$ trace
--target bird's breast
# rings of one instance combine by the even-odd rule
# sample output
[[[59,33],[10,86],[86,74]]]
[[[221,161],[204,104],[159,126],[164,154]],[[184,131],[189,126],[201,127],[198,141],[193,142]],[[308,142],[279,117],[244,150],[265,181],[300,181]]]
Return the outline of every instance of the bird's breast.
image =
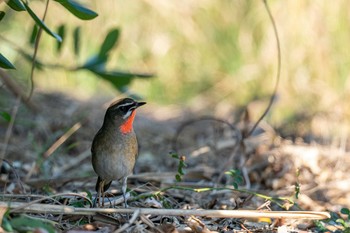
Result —
[[[131,174],[133,170],[135,164],[136,156],[138,152],[137,140],[135,134],[133,130],[129,133],[121,136],[109,134],[104,134],[101,136],[95,138],[92,148],[92,161],[93,167],[95,171],[102,179],[108,180],[118,180],[122,178]]]

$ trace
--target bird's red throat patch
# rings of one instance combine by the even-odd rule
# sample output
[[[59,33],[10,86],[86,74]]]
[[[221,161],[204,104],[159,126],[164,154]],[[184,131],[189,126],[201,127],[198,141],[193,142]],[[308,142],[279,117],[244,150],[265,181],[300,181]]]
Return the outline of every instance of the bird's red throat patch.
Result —
[[[120,129],[121,133],[122,133],[126,134],[131,132],[133,128],[133,123],[135,116],[136,110],[132,112],[132,113],[128,118],[120,127]]]

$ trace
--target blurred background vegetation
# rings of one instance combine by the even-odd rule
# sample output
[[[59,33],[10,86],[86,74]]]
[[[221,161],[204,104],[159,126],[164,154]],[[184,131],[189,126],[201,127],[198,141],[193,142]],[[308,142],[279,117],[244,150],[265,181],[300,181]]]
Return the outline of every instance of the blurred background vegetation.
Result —
[[[95,53],[111,28],[120,28],[120,37],[117,45],[111,52],[107,66],[123,70],[144,73],[154,73],[156,77],[149,79],[139,79],[131,84],[130,89],[155,105],[177,105],[199,110],[203,113],[217,113],[216,109],[239,109],[247,106],[254,122],[263,111],[273,90],[277,65],[276,41],[272,27],[262,1],[246,0],[197,1],[193,0],[167,1],[158,0],[130,1],[112,0],[114,1],[82,1],[91,9],[100,15],[92,21],[83,21],[76,18],[55,2],[50,2],[46,23],[54,32],[63,23],[67,25],[67,32],[71,35],[76,26],[81,26],[81,57],[76,57],[73,52],[73,39],[68,35],[64,41],[61,55],[56,53],[56,40],[44,33],[38,51],[38,59],[67,66],[79,62]],[[281,82],[278,91],[276,101],[267,118],[268,122],[285,135],[300,135],[306,138],[310,135],[320,137],[321,141],[338,145],[346,141],[349,133],[350,67],[350,33],[350,4],[345,0],[335,2],[321,1],[287,1],[268,1],[280,35],[282,62]],[[116,91],[110,84],[86,71],[72,72],[61,69],[47,69],[35,73],[36,92],[60,92],[86,102],[97,95],[116,96]],[[18,67],[9,73],[27,89],[31,64],[23,60],[14,47],[33,50],[28,43],[34,23],[27,14],[7,10],[6,4],[0,4],[0,10],[6,10],[7,14],[0,24],[1,35],[12,42],[0,41],[0,51]],[[40,1],[31,1],[30,6],[40,17],[44,11],[44,3]]]

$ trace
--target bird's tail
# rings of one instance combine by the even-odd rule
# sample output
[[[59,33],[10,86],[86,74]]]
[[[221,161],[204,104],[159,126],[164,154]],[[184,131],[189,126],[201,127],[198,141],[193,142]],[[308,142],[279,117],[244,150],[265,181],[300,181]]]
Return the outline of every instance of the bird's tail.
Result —
[[[100,185],[101,181],[102,181],[100,177],[98,177],[95,188],[96,192],[99,192]],[[111,181],[107,183],[105,182],[102,190],[103,192],[107,191],[110,186],[112,182],[113,181]]]

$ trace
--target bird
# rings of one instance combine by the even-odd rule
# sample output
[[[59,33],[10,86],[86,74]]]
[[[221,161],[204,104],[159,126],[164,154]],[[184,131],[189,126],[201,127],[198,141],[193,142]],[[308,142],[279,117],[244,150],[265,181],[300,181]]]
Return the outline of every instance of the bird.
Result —
[[[97,193],[94,203],[95,207],[97,198],[98,198],[98,206],[100,206],[101,193],[102,195],[102,207],[104,204],[104,197],[113,180],[122,181],[122,190],[125,208],[127,205],[126,197],[127,181],[127,177],[132,174],[138,154],[138,142],[133,128],[133,124],[137,108],[147,103],[145,102],[138,102],[130,98],[123,98],[111,104],[106,111],[102,126],[96,134],[92,142],[91,148],[92,160],[91,160],[93,169],[98,176],[95,188]]]

